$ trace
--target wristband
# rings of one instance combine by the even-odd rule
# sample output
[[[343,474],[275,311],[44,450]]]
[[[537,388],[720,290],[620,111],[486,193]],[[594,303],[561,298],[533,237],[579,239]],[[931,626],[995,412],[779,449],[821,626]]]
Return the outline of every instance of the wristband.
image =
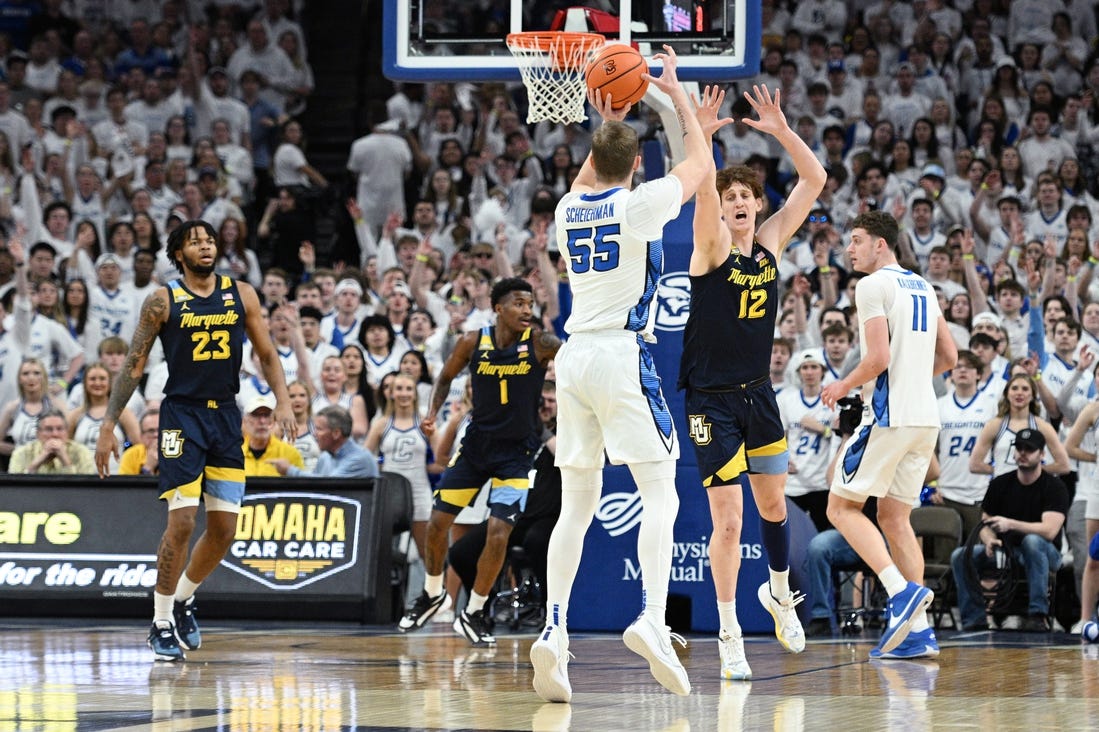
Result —
[[[1042,378],[1042,374],[1040,370],[1036,372],[1032,378],[1034,382],[1040,382]]]
[[[990,188],[989,187],[987,183],[982,183],[980,187],[981,190],[986,191]]]
[[[1099,264],[1099,259],[1094,256],[1089,256],[1088,260],[1087,260],[1089,264],[1094,266],[1095,265]]]
[[[831,267],[827,265],[826,265],[818,267],[818,272],[821,274],[827,274],[831,272]]]
[[[825,439],[830,439],[833,432],[830,426],[825,425],[822,435]]]
[[[422,263],[426,263],[431,260],[427,255],[423,254],[415,254],[415,260]]]
[[[971,261],[975,260],[975,255],[973,254],[963,254],[961,258],[965,261]]]
[[[1068,275],[1065,279],[1069,282],[1074,282],[1078,279],[1076,275]]]

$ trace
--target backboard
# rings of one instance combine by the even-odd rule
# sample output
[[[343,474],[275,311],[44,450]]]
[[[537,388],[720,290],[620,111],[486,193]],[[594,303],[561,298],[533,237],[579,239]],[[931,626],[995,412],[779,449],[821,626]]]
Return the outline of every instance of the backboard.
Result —
[[[383,71],[388,78],[403,82],[520,80],[519,72],[504,40],[508,33],[543,30],[589,31],[603,33],[611,41],[634,43],[647,58],[670,43],[679,57],[680,80],[720,82],[758,74],[760,54],[760,9],[757,0],[586,0],[586,7],[578,8],[585,0],[384,0]],[[618,22],[623,17],[631,19],[629,23]],[[653,65],[654,73],[659,73],[659,65]]]

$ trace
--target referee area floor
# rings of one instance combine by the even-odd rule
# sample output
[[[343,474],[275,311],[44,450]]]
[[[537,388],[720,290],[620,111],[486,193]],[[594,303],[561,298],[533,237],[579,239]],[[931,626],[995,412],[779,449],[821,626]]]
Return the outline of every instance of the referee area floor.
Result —
[[[1099,727],[1099,645],[1085,645],[1069,634],[1033,635],[1016,632],[938,633],[942,654],[935,661],[867,661],[867,653],[877,640],[869,635],[810,641],[802,655],[787,654],[772,636],[748,636],[745,649],[755,677],[750,683],[721,681],[716,636],[693,634],[680,654],[694,685],[689,697],[677,697],[657,686],[643,660],[626,649],[618,634],[578,632],[571,636],[572,704],[545,704],[533,693],[528,655],[533,633],[499,635],[495,648],[475,648],[444,625],[404,636],[388,628],[341,624],[205,620],[203,646],[181,663],[153,662],[144,641],[148,625],[144,621],[0,618],[0,732],[11,730],[240,730],[669,730],[808,730],[830,732],[897,729],[1080,730]]]

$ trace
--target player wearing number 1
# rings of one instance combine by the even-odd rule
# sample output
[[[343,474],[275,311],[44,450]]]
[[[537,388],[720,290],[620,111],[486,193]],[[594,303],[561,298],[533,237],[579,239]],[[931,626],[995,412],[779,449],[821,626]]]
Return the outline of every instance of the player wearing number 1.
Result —
[[[491,300],[497,324],[463,335],[457,342],[434,387],[428,414],[420,424],[426,435],[434,433],[436,416],[447,398],[453,379],[468,367],[472,384],[473,414],[460,447],[437,486],[425,542],[425,587],[399,622],[398,629],[403,633],[422,627],[436,612],[449,608],[450,598],[443,585],[448,532],[458,513],[473,502],[482,486],[490,479],[488,534],[478,562],[477,574],[467,606],[455,619],[453,629],[476,646],[495,643],[484,607],[488,595],[502,567],[510,533],[526,505],[530,473],[542,435],[539,406],[546,367],[561,346],[558,337],[532,327],[533,287],[521,278],[507,278],[493,285]]]
[[[143,304],[130,351],[116,381],[98,439],[95,458],[100,477],[108,476],[110,454],[118,454],[114,426],[143,374],[150,348],[159,335],[170,370],[159,420],[159,468],[160,498],[168,503],[168,522],[158,550],[153,622],[147,641],[157,660],[184,660],[183,648],[196,650],[202,641],[195,616],[194,594],[201,582],[219,565],[232,541],[245,488],[240,411],[236,403],[245,333],[253,345],[265,378],[277,398],[275,417],[285,439],[293,440],[296,428],[280,361],[263,319],[257,294],[249,284],[213,273],[218,251],[214,229],[203,221],[182,223],[169,237],[167,255],[183,276],[154,291]],[[206,503],[206,527],[187,557],[200,498]]]
[[[720,621],[719,642],[722,679],[750,680],[735,603],[743,510],[743,485],[749,485],[760,516],[760,532],[770,571],[768,582],[759,587],[756,595],[775,620],[776,635],[786,649],[797,654],[804,649],[804,635],[794,607],[802,599],[789,586],[789,532],[784,491],[789,463],[785,433],[770,378],[770,360],[778,303],[778,265],[787,244],[801,226],[823,188],[827,174],[813,152],[789,126],[781,109],[779,93],[757,86],[744,96],[760,118],[743,122],[776,138],[795,165],[799,179],[784,205],[756,229],[756,220],[764,205],[763,190],[752,168],[736,165],[718,172],[711,163],[707,182],[700,187],[694,214],[694,247],[690,261],[691,307],[686,327],[678,387],[685,388],[688,424],[714,525],[709,550]],[[702,127],[710,129],[714,112],[708,112]]]
[[[676,77],[676,54],[666,45],[661,77],[644,77],[671,98],[682,128],[686,157],[667,176],[632,187],[633,176],[640,164],[637,133],[623,121],[629,105],[616,110],[613,99],[589,90],[588,98],[605,120],[592,136],[592,150],[570,190],[559,202],[555,215],[559,248],[566,257],[574,307],[565,327],[570,336],[557,358],[558,441],[555,461],[562,475],[562,509],[548,548],[548,624],[531,648],[535,691],[546,701],[566,702],[571,699],[566,622],[568,600],[579,567],[584,538],[601,496],[604,449],[612,464],[628,464],[643,503],[637,553],[642,572],[643,612],[622,635],[627,647],[646,658],[657,681],[677,695],[690,692],[690,682],[672,646],[665,613],[673,546],[673,526],[679,503],[675,485],[676,435],[646,341],[653,341],[654,296],[663,265],[662,229],[694,194],[712,160],[710,147]]]
[[[852,219],[848,252],[853,270],[867,274],[855,287],[859,323],[861,361],[851,373],[823,389],[822,400],[830,407],[854,388],[861,388],[865,406],[862,422],[841,449],[835,469],[827,517],[878,577],[889,595],[887,624],[878,647],[870,651],[871,658],[913,658],[938,656],[939,649],[925,612],[934,594],[922,584],[924,567],[922,551],[909,520],[912,507],[918,497],[938,438],[940,418],[932,382],[933,375],[954,368],[958,353],[930,284],[917,274],[896,264],[898,225],[890,214],[873,210]],[[868,497],[878,497],[878,522],[885,540],[861,510]]]

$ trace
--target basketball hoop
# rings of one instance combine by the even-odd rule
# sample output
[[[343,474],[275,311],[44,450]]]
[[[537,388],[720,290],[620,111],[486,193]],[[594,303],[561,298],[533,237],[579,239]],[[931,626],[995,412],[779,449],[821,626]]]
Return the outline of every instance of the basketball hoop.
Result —
[[[585,120],[586,87],[584,79],[584,71],[591,54],[606,42],[601,34],[588,33],[543,31],[508,34],[506,42],[515,59],[528,93],[529,102],[527,122],[532,123],[547,120],[564,124]]]

